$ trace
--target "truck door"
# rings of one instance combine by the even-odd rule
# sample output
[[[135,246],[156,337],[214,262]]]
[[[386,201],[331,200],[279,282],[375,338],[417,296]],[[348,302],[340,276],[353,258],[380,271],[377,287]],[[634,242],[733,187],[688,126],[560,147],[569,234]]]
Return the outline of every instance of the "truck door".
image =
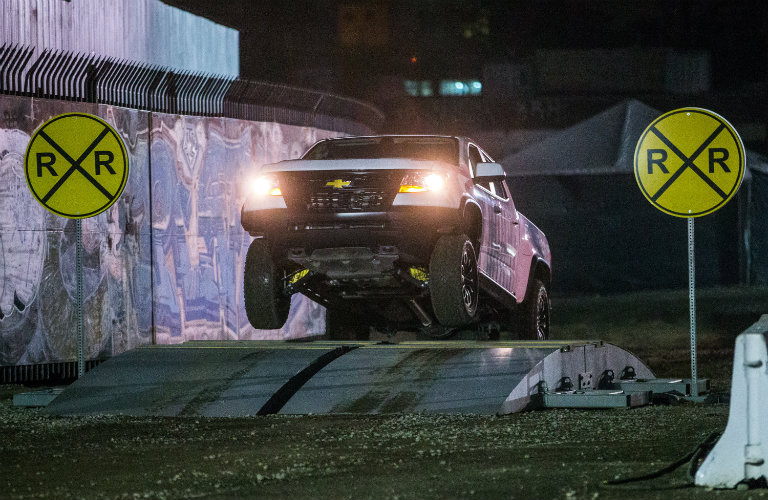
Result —
[[[512,295],[515,289],[517,250],[519,246],[519,217],[504,180],[480,183],[477,185],[483,193],[484,202],[488,204],[490,242],[488,251],[490,264],[485,274]],[[493,162],[492,158],[480,150],[482,161]]]
[[[510,293],[514,293],[516,280],[517,251],[519,247],[519,218],[515,206],[504,181],[493,181],[490,186],[494,202],[494,208],[496,241],[491,246],[491,257],[500,264],[492,278]]]
[[[489,190],[481,189],[476,183],[473,188],[473,195],[480,206],[483,220],[483,225],[482,236],[479,249],[476,249],[478,262],[478,269],[487,276],[490,277],[495,266],[491,254],[492,245],[496,243],[495,226],[493,214],[493,204]],[[480,151],[475,145],[469,144],[468,156],[470,171],[470,175],[474,178],[476,165],[483,161]]]

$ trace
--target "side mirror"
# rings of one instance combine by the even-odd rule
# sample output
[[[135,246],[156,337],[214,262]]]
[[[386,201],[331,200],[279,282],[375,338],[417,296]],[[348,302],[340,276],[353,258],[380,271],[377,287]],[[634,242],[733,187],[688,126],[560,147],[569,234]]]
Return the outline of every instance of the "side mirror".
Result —
[[[501,180],[505,178],[506,174],[501,164],[493,162],[482,162],[476,164],[475,178],[476,180],[489,181]]]

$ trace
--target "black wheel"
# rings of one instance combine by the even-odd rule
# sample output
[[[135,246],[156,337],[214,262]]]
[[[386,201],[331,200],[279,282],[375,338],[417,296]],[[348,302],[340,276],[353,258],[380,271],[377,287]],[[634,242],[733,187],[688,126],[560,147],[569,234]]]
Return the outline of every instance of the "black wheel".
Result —
[[[368,340],[370,337],[370,326],[359,316],[350,314],[342,310],[336,309],[326,309],[326,336],[331,340]]]
[[[250,245],[246,256],[244,278],[244,300],[247,317],[252,326],[257,329],[279,329],[284,325],[288,317],[290,306],[290,298],[282,293],[281,277],[270,255],[267,243],[264,239],[255,239]]]
[[[477,313],[479,293],[479,286],[477,260],[473,245],[465,234],[458,235],[446,235],[439,238],[433,251],[430,261],[430,293],[434,314],[442,326],[460,326],[471,322]]]
[[[539,279],[535,279],[529,295],[522,305],[520,326],[521,328],[521,338],[535,340],[545,340],[549,338],[550,328],[550,302],[549,293],[543,282]]]

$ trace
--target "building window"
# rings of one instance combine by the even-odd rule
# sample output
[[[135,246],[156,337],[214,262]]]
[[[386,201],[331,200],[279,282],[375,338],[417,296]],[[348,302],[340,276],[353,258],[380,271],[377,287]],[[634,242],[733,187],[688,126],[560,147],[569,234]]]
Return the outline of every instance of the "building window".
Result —
[[[422,80],[418,81],[410,80],[404,80],[404,88],[407,95],[415,97],[430,97],[434,95],[433,89],[432,82],[428,80]]]
[[[441,96],[477,96],[481,95],[482,89],[482,83],[477,80],[441,80],[439,90]]]

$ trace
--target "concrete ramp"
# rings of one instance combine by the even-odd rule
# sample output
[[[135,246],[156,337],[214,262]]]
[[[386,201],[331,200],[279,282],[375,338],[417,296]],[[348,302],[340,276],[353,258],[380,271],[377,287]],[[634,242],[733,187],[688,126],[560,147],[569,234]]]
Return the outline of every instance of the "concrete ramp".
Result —
[[[342,345],[326,346],[272,342],[189,342],[177,345],[141,347],[107,360],[72,384],[47,407],[48,412],[58,415],[111,414],[142,416],[240,416],[257,415],[272,399],[295,377],[303,372],[307,377],[320,364],[342,354],[349,348]]]
[[[579,374],[590,373],[597,379],[606,369],[619,373],[627,366],[632,366],[638,377],[653,378],[652,373],[633,355],[614,346],[597,341],[493,342],[458,341],[406,342],[395,344],[320,341],[305,343],[256,341],[202,342],[196,341],[178,345],[141,347],[106,361],[70,386],[47,407],[48,412],[58,415],[111,414],[174,416],[216,416],[231,417],[280,413],[289,414],[353,413],[358,414],[424,412],[483,414],[508,413],[525,409],[541,380],[553,387],[566,377],[578,381]]]
[[[426,412],[431,413],[456,413],[493,414],[497,412],[512,388],[548,355],[559,348],[562,343],[532,343],[512,345],[508,342],[412,342],[393,345],[365,345],[336,360],[307,382],[282,408],[281,413],[296,414],[352,413],[361,414]]]

